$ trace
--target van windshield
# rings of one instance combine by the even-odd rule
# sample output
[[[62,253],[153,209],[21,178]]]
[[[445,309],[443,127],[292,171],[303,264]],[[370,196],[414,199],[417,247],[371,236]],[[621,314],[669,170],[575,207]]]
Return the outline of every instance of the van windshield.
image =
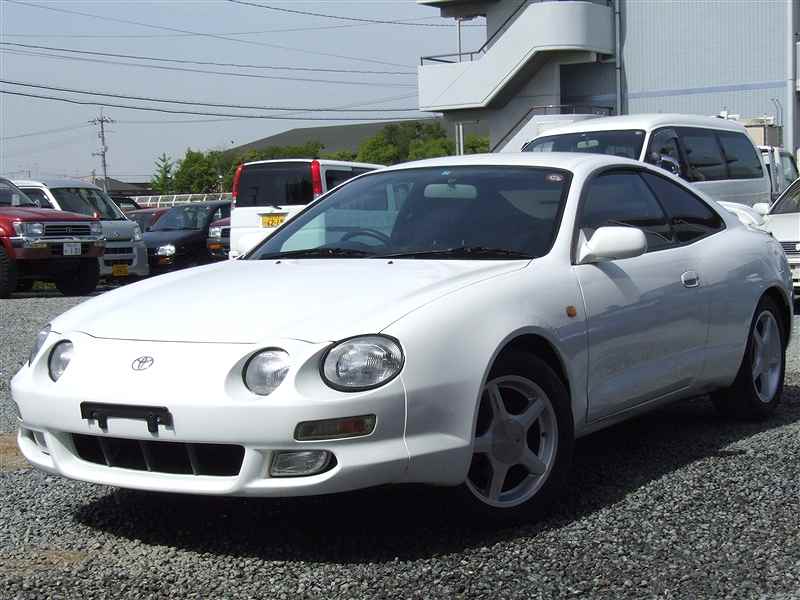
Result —
[[[612,155],[636,160],[640,158],[645,136],[644,130],[615,130],[607,131],[580,132],[540,137],[528,143],[522,150],[528,152],[573,152]]]
[[[126,220],[126,218],[111,200],[101,191],[93,188],[73,187],[65,187],[63,188],[50,188],[51,192],[56,199],[62,210],[86,215],[105,220]]]
[[[266,163],[245,165],[242,169],[240,177],[238,195],[236,199],[236,207],[304,205],[309,204],[313,200],[313,196],[310,163],[305,162],[289,162],[285,163]]]

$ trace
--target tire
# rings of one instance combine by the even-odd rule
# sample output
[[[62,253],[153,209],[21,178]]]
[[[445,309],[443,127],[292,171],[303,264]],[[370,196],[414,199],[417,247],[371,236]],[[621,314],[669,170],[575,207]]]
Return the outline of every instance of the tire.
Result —
[[[491,370],[481,397],[478,417],[473,439],[473,455],[467,478],[457,492],[465,509],[484,518],[504,523],[535,519],[541,516],[562,490],[571,465],[574,443],[574,427],[568,392],[562,380],[544,361],[532,354],[514,351],[503,356]]]
[[[784,383],[786,348],[786,332],[779,307],[770,297],[763,297],[756,309],[750,328],[744,356],[735,380],[729,388],[715,392],[710,396],[715,407],[724,416],[750,420],[764,419],[774,412],[781,399]]]
[[[89,294],[95,290],[99,281],[99,264],[96,259],[88,260],[80,260],[78,269],[69,276],[60,278],[55,281],[56,288],[65,296],[81,296]]]
[[[30,292],[33,288],[35,281],[30,279],[18,279],[16,286],[16,291],[24,293]]]
[[[11,259],[7,254],[4,248],[0,245],[0,298],[7,298],[17,289],[17,278],[16,267]]]

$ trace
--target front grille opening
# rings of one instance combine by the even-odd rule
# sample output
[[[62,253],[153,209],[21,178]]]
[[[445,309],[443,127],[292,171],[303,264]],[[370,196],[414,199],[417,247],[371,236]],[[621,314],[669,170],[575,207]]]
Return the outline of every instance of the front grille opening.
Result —
[[[235,476],[239,474],[244,456],[243,446],[224,444],[195,444],[176,442],[135,440],[80,434],[73,434],[72,439],[77,454],[82,460],[96,464],[127,469],[173,474],[216,476]]]

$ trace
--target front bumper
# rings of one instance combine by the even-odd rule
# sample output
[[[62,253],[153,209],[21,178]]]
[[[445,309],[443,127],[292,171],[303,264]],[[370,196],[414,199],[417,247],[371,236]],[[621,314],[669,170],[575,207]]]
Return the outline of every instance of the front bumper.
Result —
[[[155,491],[244,496],[289,496],[331,493],[406,480],[410,459],[404,438],[406,399],[401,377],[376,390],[358,393],[341,393],[324,386],[317,372],[318,360],[328,345],[280,339],[257,347],[241,344],[202,344],[107,340],[76,333],[69,336],[75,347],[74,358],[57,384],[47,376],[47,358],[54,344],[64,337],[53,333],[30,367],[24,367],[11,381],[11,392],[21,417],[18,445],[28,461],[41,470],[88,482]],[[74,434],[149,442],[179,442],[185,444],[234,444],[244,448],[238,475],[195,475],[108,466],[80,458]],[[285,347],[297,365],[278,389],[267,397],[254,396],[242,385],[241,368],[253,352],[267,346]],[[374,413],[378,419],[373,434],[359,438],[308,442],[294,441],[295,426],[304,421],[354,416]],[[81,418],[80,404],[87,401],[131,405],[157,405],[167,407],[173,418],[172,426],[159,425],[157,433],[149,433],[144,421],[110,417],[104,431],[96,421]],[[335,455],[335,467],[317,475],[294,477],[270,477],[269,469],[274,453],[281,450],[327,450]],[[153,367],[145,371],[133,371],[132,360],[142,356],[154,357]]]
[[[12,237],[10,240],[15,260],[50,260],[98,257],[103,254],[105,243],[101,237],[82,238],[44,238]],[[64,244],[74,244],[81,243],[81,255],[64,257]]]
[[[145,277],[151,274],[147,258],[147,249],[143,241],[129,241],[107,241],[105,251],[100,261],[100,277]]]

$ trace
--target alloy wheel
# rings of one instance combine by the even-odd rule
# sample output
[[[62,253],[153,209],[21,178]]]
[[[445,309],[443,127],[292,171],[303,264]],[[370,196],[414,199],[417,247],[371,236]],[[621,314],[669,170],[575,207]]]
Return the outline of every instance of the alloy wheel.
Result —
[[[756,393],[760,401],[767,403],[771,401],[777,392],[780,382],[782,367],[782,343],[780,329],[775,317],[771,311],[765,310],[758,317],[752,332],[752,378]]]

